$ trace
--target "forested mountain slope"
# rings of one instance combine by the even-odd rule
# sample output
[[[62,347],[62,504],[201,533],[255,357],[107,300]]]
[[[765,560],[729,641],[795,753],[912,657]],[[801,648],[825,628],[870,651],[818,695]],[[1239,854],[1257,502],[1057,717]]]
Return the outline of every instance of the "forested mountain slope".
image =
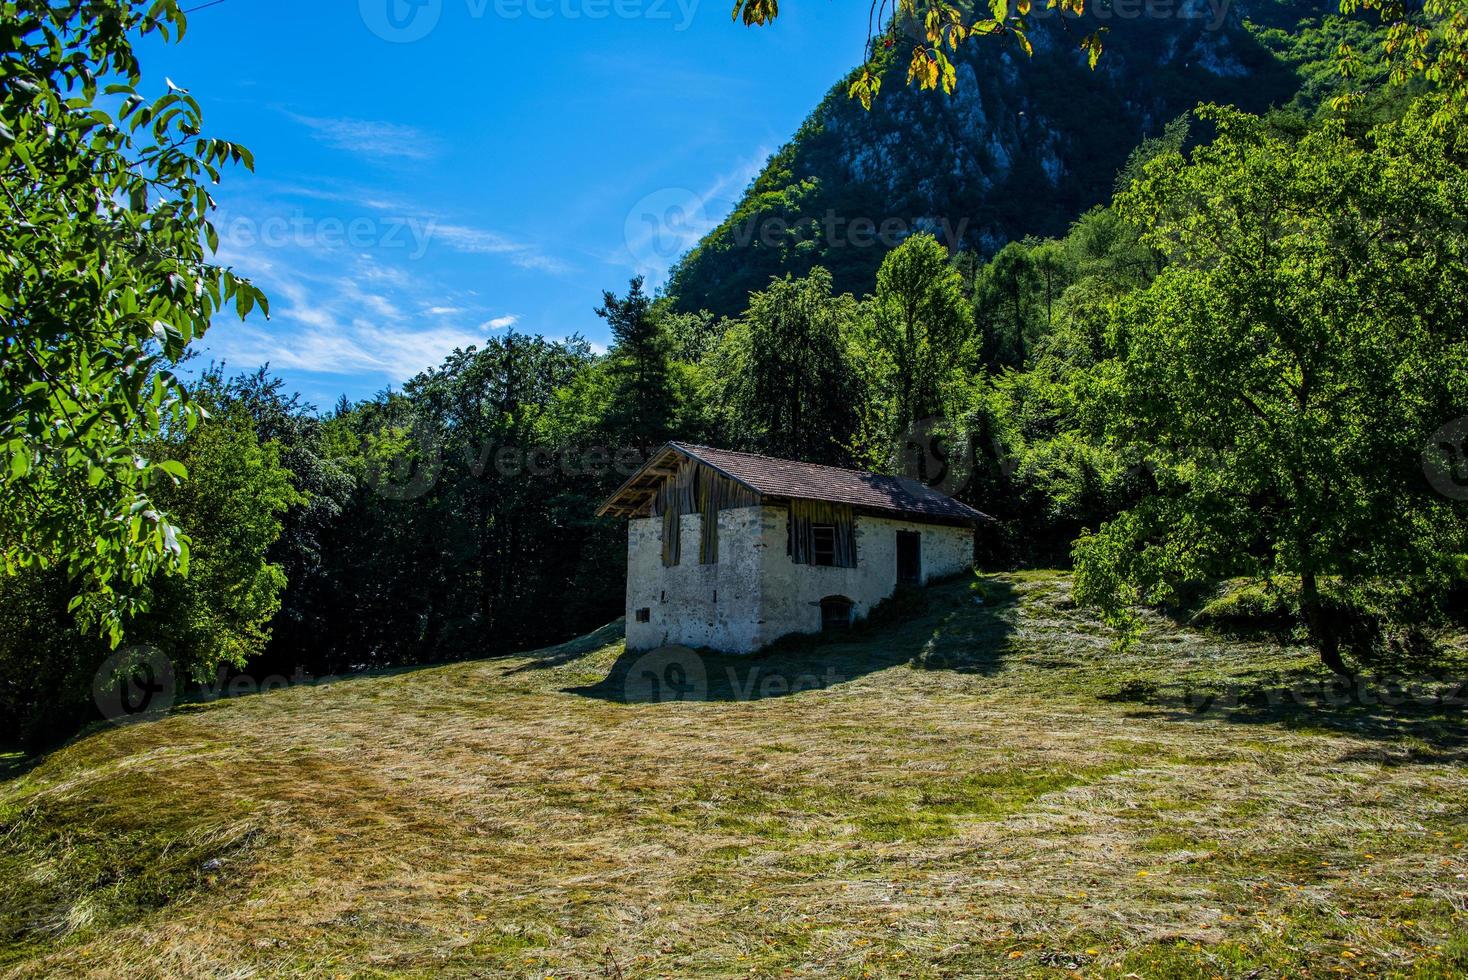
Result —
[[[1257,111],[1291,100],[1302,82],[1281,31],[1317,22],[1334,4],[1266,0],[1213,6],[1185,1],[1181,5],[1141,4],[1129,20],[1116,8],[1076,21],[1041,16],[1034,22],[1032,58],[1008,38],[974,38],[956,55],[958,88],[950,97],[906,85],[906,56],[913,44],[899,32],[894,34],[881,92],[869,112],[847,96],[848,80],[836,84],[789,143],[774,154],[732,213],[675,267],[667,289],[679,309],[738,315],[752,290],[763,288],[773,274],[803,274],[818,263],[832,270],[837,291],[867,292],[884,254],[911,231],[928,230],[952,247],[990,255],[1007,241],[1031,235],[1058,236],[1086,209],[1109,199],[1118,170],[1141,140],[1159,135],[1167,122],[1204,100]],[[1109,28],[1101,61],[1092,72],[1077,41],[1098,26]]]

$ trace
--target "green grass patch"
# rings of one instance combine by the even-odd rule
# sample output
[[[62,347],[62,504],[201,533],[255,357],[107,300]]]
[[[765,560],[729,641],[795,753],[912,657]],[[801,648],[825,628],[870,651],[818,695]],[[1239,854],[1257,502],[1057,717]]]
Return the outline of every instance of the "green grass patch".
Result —
[[[1202,838],[1189,834],[1170,832],[1164,832],[1152,836],[1140,842],[1139,848],[1145,851],[1162,853],[1212,851],[1220,847],[1219,841],[1208,838]]]
[[[0,963],[15,961],[44,946],[84,936],[141,917],[186,899],[226,879],[259,841],[259,831],[249,820],[225,826],[196,821],[176,812],[160,813],[152,819],[141,819],[137,808],[124,815],[62,801],[37,800],[0,804],[0,955]]]
[[[902,976],[1259,977],[1369,973],[1438,979],[1468,973],[1459,875],[1468,874],[1468,758],[1461,713],[1380,705],[1296,705],[1273,696],[1286,684],[1324,679],[1311,651],[1269,639],[1227,637],[1149,612],[1135,644],[1118,651],[1111,630],[1071,600],[1068,576],[1038,571],[937,585],[885,623],[831,638],[811,638],[752,658],[708,657],[709,698],[695,702],[627,702],[621,671],[630,662],[615,631],[522,657],[392,671],[189,708],[157,721],[92,731],[43,759],[21,760],[0,795],[0,972],[66,977],[94,971],[261,976]],[[825,673],[835,677],[824,689],[741,696],[749,678]]]
[[[953,835],[962,820],[995,820],[1021,813],[1041,797],[1093,782],[1129,768],[1128,764],[1034,770],[1020,769],[1002,769],[971,774],[960,779],[934,784],[914,794],[899,794],[886,798],[880,805],[863,810],[855,819],[864,838],[877,841],[920,840]]]

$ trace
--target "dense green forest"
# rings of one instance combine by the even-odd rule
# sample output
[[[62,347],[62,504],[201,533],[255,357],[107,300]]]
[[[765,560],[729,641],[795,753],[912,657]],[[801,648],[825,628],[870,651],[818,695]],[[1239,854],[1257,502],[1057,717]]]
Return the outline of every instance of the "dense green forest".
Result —
[[[1371,40],[1373,19],[1281,22],[1278,15],[1227,42],[1262,52],[1229,97],[1259,111],[1192,105],[1200,93],[1159,80],[1146,126],[1137,114],[1105,141],[1070,135],[1094,162],[1045,201],[1003,183],[981,201],[948,193],[949,213],[977,218],[974,237],[950,243],[922,230],[835,257],[797,242],[753,256],[728,248],[728,222],[689,255],[660,296],[636,278],[597,308],[614,338],[609,351],[513,332],[453,355],[395,391],[329,408],[304,405],[265,369],[237,376],[217,366],[186,387],[170,373],[193,335],[170,327],[264,300],[225,273],[194,288],[150,285],[204,269],[199,212],[149,224],[115,194],[141,250],[177,261],[131,264],[138,286],[118,285],[131,340],[97,363],[123,379],[123,396],[57,394],[56,375],[90,371],[86,345],[50,347],[52,361],[35,370],[7,354],[6,398],[15,397],[6,492],[7,575],[0,583],[0,711],[28,742],[63,736],[91,716],[92,675],[118,644],[156,647],[192,682],[212,684],[236,672],[316,675],[509,652],[577,634],[620,614],[625,529],[593,516],[597,503],[669,437],[883,471],[912,469],[998,519],[979,536],[985,567],[1077,566],[1077,594],[1123,624],[1136,604],[1183,606],[1207,583],[1238,576],[1258,581],[1238,612],[1312,642],[1330,667],[1345,672],[1431,648],[1431,627],[1460,613],[1468,566],[1468,510],[1451,433],[1468,406],[1468,126],[1450,94],[1423,80],[1388,87],[1382,64],[1355,72],[1365,98],[1332,100],[1342,81],[1325,67],[1344,37]],[[872,202],[799,172],[860,109],[825,107],[756,181],[730,222],[765,211],[871,213]],[[243,152],[232,145],[171,139],[169,112],[197,115],[182,99],[147,111],[159,142],[206,168]],[[872,125],[891,146],[959,146],[960,139],[905,135],[915,98],[894,81],[892,109],[874,107]],[[15,268],[6,273],[7,314],[89,291],[85,275],[40,289]],[[102,36],[97,51],[126,76],[133,66],[120,33]],[[6,180],[20,166],[13,147],[40,146],[39,130],[22,130],[6,150]],[[1065,102],[1103,128],[1124,106]],[[65,417],[104,421],[38,437],[60,403]],[[956,155],[942,163],[960,178],[993,162]],[[1085,54],[1037,51],[1035,69]],[[5,254],[37,254],[31,240],[3,242]],[[163,159],[163,176],[199,171]],[[1089,91],[1104,102],[1121,76]],[[978,56],[977,78],[1003,70]],[[77,123],[72,151],[92,136]]]

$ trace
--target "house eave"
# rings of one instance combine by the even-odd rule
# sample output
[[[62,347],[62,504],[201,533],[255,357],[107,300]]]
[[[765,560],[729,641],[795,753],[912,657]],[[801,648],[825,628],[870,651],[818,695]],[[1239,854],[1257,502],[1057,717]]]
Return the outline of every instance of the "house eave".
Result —
[[[610,496],[595,511],[597,517],[633,518],[643,514],[663,481],[677,473],[679,460],[684,459],[707,468],[747,490],[761,500],[770,502],[794,499],[817,500],[853,506],[857,512],[916,523],[975,527],[994,522],[994,518],[967,505],[952,501],[961,511],[957,513],[941,513],[901,507],[883,507],[872,502],[856,503],[837,495],[827,496],[818,492],[795,494],[771,492],[773,488],[761,489],[698,452],[698,448],[675,442],[668,442],[662,446]]]
[[[631,518],[640,513],[663,479],[676,474],[677,466],[668,464],[680,456],[715,471],[727,479],[757,494],[759,490],[676,442],[669,442],[656,451],[644,465],[624,482],[595,512],[597,517],[609,516]],[[623,501],[625,497],[636,494],[636,501]]]

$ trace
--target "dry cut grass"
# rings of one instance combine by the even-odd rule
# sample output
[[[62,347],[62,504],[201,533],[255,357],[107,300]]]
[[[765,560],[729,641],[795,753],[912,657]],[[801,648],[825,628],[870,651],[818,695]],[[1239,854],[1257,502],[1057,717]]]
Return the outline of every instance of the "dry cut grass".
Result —
[[[613,639],[504,659],[353,678],[194,707],[78,740],[0,787],[0,968],[18,976],[518,976],[533,977],[1137,975],[1142,977],[1384,974],[1443,978],[1468,973],[1468,770],[1461,708],[1305,705],[1277,695],[1281,684],[1320,680],[1303,650],[1220,640],[1157,619],[1134,649],[1116,654],[1106,631],[1071,605],[1064,576],[1036,573],[941,586],[903,623],[825,644],[793,644],[760,658],[638,663]],[[667,685],[705,700],[656,701]]]

